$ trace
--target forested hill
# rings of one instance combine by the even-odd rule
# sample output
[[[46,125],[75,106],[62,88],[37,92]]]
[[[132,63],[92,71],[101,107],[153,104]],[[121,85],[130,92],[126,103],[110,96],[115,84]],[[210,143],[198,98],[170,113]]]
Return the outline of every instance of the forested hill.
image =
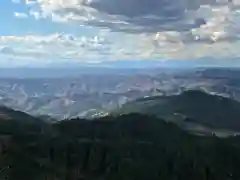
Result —
[[[234,138],[220,139],[214,136],[210,137],[202,137],[189,134],[171,123],[168,123],[156,117],[136,114],[130,114],[116,117],[106,117],[94,120],[75,119],[62,121],[57,123],[46,124],[36,123],[26,123],[24,120],[20,121],[21,126],[14,125],[17,121],[2,121],[0,132],[1,136],[0,175],[0,179],[7,178],[11,180],[102,180],[157,180],[161,179],[168,180],[240,180],[240,174],[239,170],[240,164],[240,139],[236,137]]]
[[[30,115],[21,111],[14,110],[10,108],[0,105],[0,121],[5,121],[10,120],[17,121],[21,121],[29,123],[34,123],[38,122],[41,123],[41,122],[40,118],[37,118]]]
[[[139,113],[144,114],[153,115],[167,119],[171,120],[190,119],[196,123],[208,126],[212,128],[217,128],[231,130],[240,132],[240,103],[232,99],[219,96],[215,95],[211,95],[206,93],[202,91],[193,90],[189,90],[179,95],[169,96],[158,96],[139,99],[135,101],[127,103],[120,108],[114,111],[113,114],[117,114]]]

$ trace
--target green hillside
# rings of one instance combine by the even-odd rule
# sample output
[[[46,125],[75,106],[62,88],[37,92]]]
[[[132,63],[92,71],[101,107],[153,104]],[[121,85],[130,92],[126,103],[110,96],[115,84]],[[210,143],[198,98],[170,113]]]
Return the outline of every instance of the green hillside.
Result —
[[[154,115],[171,120],[186,120],[201,124],[213,128],[227,129],[236,131],[240,131],[240,103],[234,100],[222,97],[215,95],[211,95],[201,91],[190,90],[192,91],[187,91],[179,95],[171,96],[163,96],[144,98],[125,104],[121,108],[116,110],[113,114],[127,114],[132,112],[137,113]]]

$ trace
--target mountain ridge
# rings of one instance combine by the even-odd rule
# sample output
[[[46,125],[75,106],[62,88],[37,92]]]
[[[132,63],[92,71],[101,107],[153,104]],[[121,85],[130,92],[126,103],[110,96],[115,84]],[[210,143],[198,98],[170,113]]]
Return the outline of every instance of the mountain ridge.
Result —
[[[137,113],[154,115],[171,120],[176,119],[176,116],[182,115],[182,119],[191,119],[196,122],[211,128],[230,129],[228,130],[240,131],[240,103],[234,100],[227,98],[221,96],[208,94],[203,91],[195,90],[190,90],[182,93],[178,95],[168,96],[161,96],[149,97],[138,99],[134,101],[127,103],[120,108],[113,112],[113,114],[120,114]]]
[[[21,111],[15,110],[11,108],[1,105],[0,108],[0,120],[20,120],[20,119],[26,122],[34,122],[36,120],[40,120],[40,119],[31,115],[30,115],[27,113]]]

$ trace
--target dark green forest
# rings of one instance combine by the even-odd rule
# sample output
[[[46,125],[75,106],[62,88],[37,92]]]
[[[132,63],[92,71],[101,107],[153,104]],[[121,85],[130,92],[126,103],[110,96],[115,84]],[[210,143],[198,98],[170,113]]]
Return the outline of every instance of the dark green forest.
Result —
[[[138,113],[157,116],[171,121],[181,121],[183,116],[193,119],[195,123],[197,123],[208,127],[220,129],[226,129],[234,131],[240,132],[240,125],[239,121],[240,117],[240,103],[232,99],[216,95],[212,95],[207,93],[203,91],[195,90],[188,90],[178,95],[166,96],[156,96],[138,99],[134,101],[124,104],[121,108],[114,110],[113,114],[120,115],[118,114]]]
[[[220,139],[214,136],[197,136],[189,134],[173,124],[162,120],[153,116],[149,116],[136,114],[129,114],[116,117],[106,117],[93,120],[75,119],[62,121],[55,123],[39,123],[39,121],[25,121],[20,119],[6,120],[0,121],[0,140],[1,144],[0,153],[0,180],[104,180],[200,180],[240,180],[240,138],[236,137]]]

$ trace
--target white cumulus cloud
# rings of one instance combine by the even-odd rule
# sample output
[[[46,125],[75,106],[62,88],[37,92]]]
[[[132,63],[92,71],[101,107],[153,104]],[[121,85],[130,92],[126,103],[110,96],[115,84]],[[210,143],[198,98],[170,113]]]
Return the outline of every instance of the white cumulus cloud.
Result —
[[[72,0],[31,0],[26,1],[30,8],[29,14],[37,19],[45,18],[60,23],[74,23],[80,26],[88,26],[100,29],[108,29],[110,35],[106,37],[106,41],[112,42],[110,44],[97,44],[84,39],[77,39],[74,41],[64,40],[64,43],[58,40],[50,44],[56,43],[56,46],[64,47],[65,43],[72,44],[69,46],[65,46],[66,53],[69,57],[78,59],[82,57],[85,58],[96,58],[109,57],[106,59],[143,58],[149,59],[154,58],[177,59],[181,58],[188,59],[213,56],[217,58],[230,57],[238,57],[240,54],[237,50],[239,46],[240,20],[240,0],[167,0]],[[126,42],[122,41],[127,38]],[[69,50],[70,46],[73,49]],[[50,46],[45,44],[44,46]]]
[[[88,37],[90,36],[74,36],[69,34],[59,33],[47,35],[37,35],[31,34],[24,36],[4,36],[0,37],[0,53],[1,63],[8,60],[15,64],[26,65],[43,65],[48,63],[75,62],[94,62],[130,59],[145,60],[150,59],[193,59],[207,57],[221,58],[230,55],[235,57],[238,56],[240,44],[238,41],[228,42],[230,41],[220,41],[213,46],[212,43],[190,43],[191,45],[184,43],[188,37],[183,37],[181,33],[171,32],[164,32],[156,35],[148,34],[143,34],[139,35],[131,34],[114,33],[114,37],[112,33],[103,33],[96,36]],[[187,33],[186,36],[190,36]]]
[[[130,57],[128,54],[129,52],[134,53],[134,50],[128,49],[124,50],[120,49],[121,45],[114,43],[112,38],[106,39],[101,33],[97,36],[88,37],[84,36],[77,37],[69,34],[60,33],[45,35],[8,36],[0,36],[0,48],[1,60],[4,59],[5,60],[10,59],[18,64],[31,64],[35,63],[38,64],[42,64],[65,61],[86,62],[92,62],[98,60],[115,60],[124,57]],[[132,47],[132,45],[128,43],[127,39],[123,40],[127,43],[124,45]],[[140,52],[136,52],[135,51],[136,55]],[[112,39],[112,41],[109,40]]]

